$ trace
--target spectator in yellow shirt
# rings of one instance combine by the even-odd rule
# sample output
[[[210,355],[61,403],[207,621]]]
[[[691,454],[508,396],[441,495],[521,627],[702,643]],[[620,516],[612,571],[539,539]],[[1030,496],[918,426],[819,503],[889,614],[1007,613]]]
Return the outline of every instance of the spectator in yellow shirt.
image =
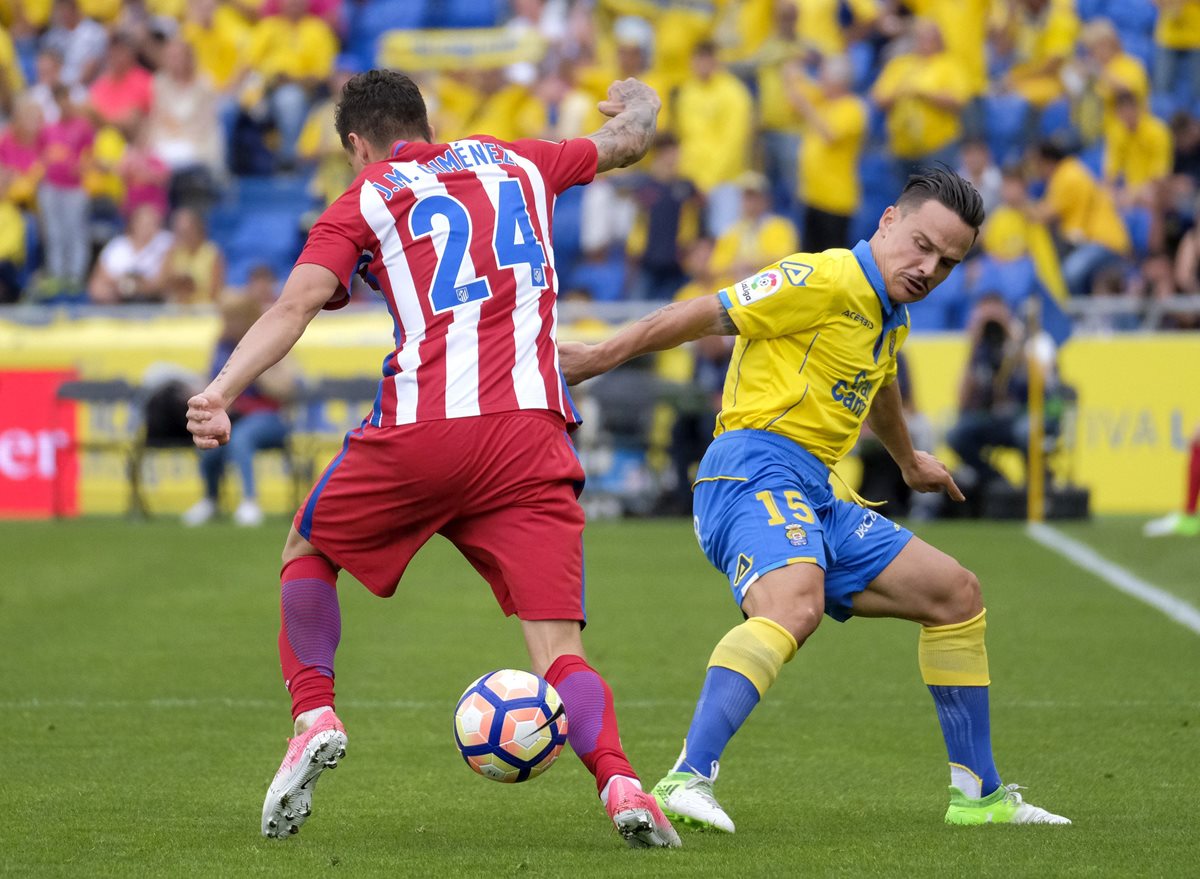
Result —
[[[772,184],[772,202],[775,209],[788,215],[795,215],[799,207],[797,195],[799,185],[797,172],[802,120],[789,100],[785,79],[789,67],[800,62],[808,53],[797,31],[797,11],[794,3],[782,2],[775,9],[773,30],[746,65],[754,69],[757,84],[758,142],[762,158],[762,169]]]
[[[996,260],[1005,262],[1028,257],[1032,260],[1038,280],[1058,300],[1065,300],[1068,296],[1053,238],[1045,225],[1034,217],[1026,181],[1019,166],[1009,166],[1001,170],[1000,203],[993,209],[988,209],[986,220],[980,234],[980,245],[984,253]]]
[[[1154,37],[1156,45],[1153,76],[1155,92],[1172,95],[1182,109],[1194,109],[1200,99],[1200,0],[1152,0],[1159,10]]]
[[[1085,132],[1085,140],[1093,140],[1097,136],[1108,137],[1118,123],[1115,104],[1117,94],[1123,92],[1131,93],[1144,103],[1148,98],[1150,85],[1148,76],[1141,60],[1124,52],[1118,30],[1108,18],[1096,18],[1086,24],[1079,39],[1086,52],[1081,66],[1085,79],[1085,95],[1099,101],[1101,114],[1098,131],[1089,132],[1095,136],[1089,138]],[[1090,127],[1097,129],[1094,121]]]
[[[1109,190],[1095,178],[1085,164],[1056,142],[1044,142],[1037,147],[1036,164],[1041,176],[1047,180],[1043,199],[1033,212],[1038,220],[1055,226],[1059,239],[1067,251],[1061,265],[1065,282],[1071,296],[1088,295],[1093,291],[1097,277],[1103,272],[1122,269],[1132,249],[1128,232]]]
[[[506,141],[540,137],[548,126],[545,108],[530,89],[535,73],[530,67],[514,65],[506,69],[481,70],[476,72],[473,79],[475,101],[468,114],[462,122],[462,136],[481,134],[485,133]]]
[[[230,88],[238,71],[238,60],[249,34],[249,24],[231,5],[213,0],[189,0],[187,16],[180,29],[180,36],[191,45],[194,51],[198,68],[205,74],[219,92],[223,92]]]
[[[760,172],[748,171],[738,177],[737,184],[741,192],[741,216],[716,241],[710,264],[711,272],[717,279],[717,286],[725,286],[755,273],[763,266],[797,251],[800,243],[792,220],[769,213],[769,182]]]
[[[845,53],[850,44],[866,37],[874,23],[879,19],[882,5],[878,0],[799,0],[792,0],[798,15],[798,32],[808,47],[823,55],[839,55]],[[843,12],[849,13],[849,22],[843,21]]]
[[[339,45],[336,35],[323,19],[307,13],[307,0],[282,0],[279,14],[261,19],[250,33],[245,60],[250,72],[243,101],[247,105],[256,104],[259,90],[280,137],[277,159],[281,169],[291,169],[296,163],[296,144],[316,90],[332,73]]]
[[[1125,201],[1148,199],[1152,204],[1157,201],[1154,195],[1156,185],[1165,181],[1172,171],[1173,149],[1171,133],[1167,124],[1148,112],[1140,99],[1131,92],[1119,92],[1115,99],[1116,124],[1110,131],[1106,141],[1104,159],[1104,173],[1106,182],[1113,186],[1120,186]]]
[[[6,28],[0,26],[0,119],[6,117],[11,111],[15,97],[23,91],[25,84],[13,41]]]
[[[790,101],[804,121],[804,134],[799,160],[799,173],[804,211],[804,246],[810,253],[849,245],[850,221],[862,202],[858,166],[868,122],[868,110],[865,102],[852,91],[853,70],[845,56],[830,56],[822,62],[819,92],[811,99],[795,67],[788,79]]]
[[[1074,52],[1079,25],[1072,0],[1013,0],[1005,5],[1009,15],[1002,29],[1004,38],[1012,47],[1014,62],[1002,85],[1020,94],[1035,107],[1040,109],[1063,96],[1062,69]]]
[[[919,168],[939,161],[951,166],[957,166],[957,144],[962,135],[961,114],[969,96],[967,77],[959,58],[946,52],[938,26],[930,20],[916,19],[912,28],[913,50],[895,57],[885,66],[871,91],[871,96],[885,113],[890,149],[897,161],[899,177],[896,188],[901,189],[908,176]]]
[[[674,111],[676,133],[681,146],[680,171],[705,194],[708,202],[707,223],[709,234],[720,235],[738,218],[741,190],[736,182],[738,176],[749,168],[750,139],[753,128],[753,101],[746,87],[718,62],[716,45],[709,41],[697,46],[693,58],[693,78],[683,84],[677,92]]]

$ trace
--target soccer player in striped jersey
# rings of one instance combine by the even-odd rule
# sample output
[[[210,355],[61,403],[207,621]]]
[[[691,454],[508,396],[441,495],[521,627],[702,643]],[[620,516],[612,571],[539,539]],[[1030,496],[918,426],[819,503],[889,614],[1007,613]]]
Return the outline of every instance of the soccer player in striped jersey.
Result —
[[[633,357],[713,334],[737,335],[714,440],[699,466],[693,500],[695,533],[710,563],[727,574],[734,599],[747,619],[716,644],[679,761],[653,789],[668,817],[733,833],[734,823],[712,794],[720,755],[783,668],[827,614],[840,622],[852,616],[900,618],[920,623],[918,665],[935,703],[950,759],[950,803],[944,820],[952,824],[1015,823],[1069,824],[1066,819],[1024,802],[1015,785],[1002,785],[991,753],[985,613],[976,575],[873,509],[834,497],[828,481],[832,467],[853,448],[865,420],[899,465],[908,486],[923,492],[943,490],[956,501],[964,498],[944,465],[931,454],[914,449],[903,418],[895,358],[910,329],[906,304],[923,300],[967,254],[985,217],[980,196],[969,183],[948,169],[933,168],[911,177],[895,205],[886,208],[872,237],[850,248],[793,254],[713,296],[668,305],[600,344],[563,343],[561,365],[570,384],[601,373]]]
[[[436,532],[450,539],[488,582],[503,610],[520,618],[533,669],[558,690],[570,719],[569,741],[594,777],[612,822],[632,847],[677,846],[680,839],[632,770],[622,749],[609,686],[584,658],[581,635],[583,621],[582,511],[576,497],[584,475],[566,431],[575,414],[559,372],[555,334],[557,283],[551,231],[555,199],[564,189],[640,159],[652,143],[660,101],[652,89],[633,79],[614,83],[598,109],[611,118],[591,136],[554,143],[532,139],[508,143],[482,134],[450,143],[434,143],[422,94],[410,78],[398,72],[375,70],[354,77],[342,89],[335,125],[358,178],[317,220],[279,299],[247,333],[207,389],[189,401],[189,427],[199,448],[212,448],[230,438],[229,405],[252,381],[289,351],[318,312],[346,305],[356,273],[381,295],[394,322],[394,347],[382,361],[383,375],[372,411],[320,477],[295,518],[283,552],[280,657],[292,704],[294,736],[264,801],[261,832],[273,838],[296,833],[309,814],[315,781],[345,753],[346,733],[334,710],[334,654],[341,635],[336,573],[343,567],[379,596],[392,596],[412,555]]]

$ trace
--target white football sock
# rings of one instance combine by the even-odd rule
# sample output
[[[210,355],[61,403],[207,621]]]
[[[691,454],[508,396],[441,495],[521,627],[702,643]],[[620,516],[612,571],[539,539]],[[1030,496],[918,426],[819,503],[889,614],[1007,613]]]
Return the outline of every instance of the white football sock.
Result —
[[[332,706],[320,706],[320,707],[308,710],[297,716],[294,723],[294,735],[299,735],[309,729],[324,712],[332,710]]]

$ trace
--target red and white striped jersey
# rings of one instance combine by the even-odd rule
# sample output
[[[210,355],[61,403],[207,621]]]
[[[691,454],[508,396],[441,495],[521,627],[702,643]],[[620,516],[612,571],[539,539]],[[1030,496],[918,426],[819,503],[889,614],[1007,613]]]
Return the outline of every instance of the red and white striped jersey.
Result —
[[[484,135],[444,144],[397,142],[389,159],[367,166],[347,191],[319,217],[297,262],[323,265],[337,276],[342,286],[325,308],[337,308],[347,303],[353,273],[358,273],[383,296],[393,320],[395,347],[383,362],[383,377],[369,421],[378,427],[528,409],[546,409],[561,413],[568,423],[577,420],[559,371],[556,337],[557,278],[552,245],[552,218],[556,197],[572,185],[590,182],[597,170],[595,143],[584,138],[557,143],[535,140],[506,143]]]

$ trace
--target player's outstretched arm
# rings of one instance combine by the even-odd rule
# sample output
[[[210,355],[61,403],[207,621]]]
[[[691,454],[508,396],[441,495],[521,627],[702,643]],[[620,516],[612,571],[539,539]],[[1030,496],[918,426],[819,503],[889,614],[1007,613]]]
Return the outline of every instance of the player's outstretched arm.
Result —
[[[649,353],[673,348],[685,342],[712,335],[736,335],[738,331],[717,294],[666,305],[622,330],[606,341],[593,345],[576,342],[560,342],[559,347],[560,367],[568,384],[573,385],[608,371],[633,358]]]
[[[587,137],[596,143],[598,154],[598,173],[621,167],[626,167],[640,160],[648,151],[656,131],[657,115],[662,104],[655,90],[634,78],[614,82],[609,88],[607,100],[600,102],[598,108],[601,113],[612,118],[599,130]]]
[[[878,390],[867,416],[867,423],[883,444],[900,469],[907,485],[914,490],[922,492],[936,492],[944,489],[949,498],[962,502],[965,498],[946,466],[932,454],[914,449],[906,424],[898,383],[894,381]]]
[[[312,264],[300,264],[293,269],[279,298],[248,330],[218,374],[204,391],[190,399],[188,405],[188,427],[198,448],[214,448],[229,441],[230,425],[227,409],[234,399],[265,371],[280,361],[293,347],[311,321],[338,289],[339,283],[335,275],[326,268]]]

